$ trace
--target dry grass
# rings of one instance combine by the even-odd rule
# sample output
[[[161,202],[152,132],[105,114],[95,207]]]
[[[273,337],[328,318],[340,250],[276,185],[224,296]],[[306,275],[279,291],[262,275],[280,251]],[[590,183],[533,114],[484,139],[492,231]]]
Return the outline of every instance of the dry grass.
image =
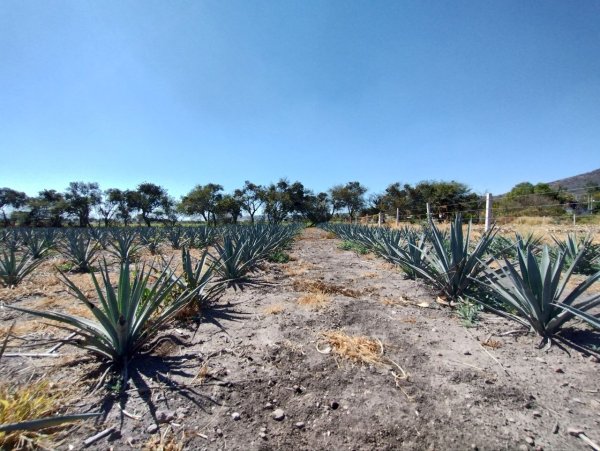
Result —
[[[170,426],[168,426],[165,431],[148,439],[148,441],[144,444],[142,449],[145,451],[182,451],[184,448],[185,432],[181,432],[181,438],[178,439]]]
[[[273,304],[267,307],[262,311],[266,314],[271,315],[276,315],[281,313],[285,311],[285,307],[281,304]]]
[[[497,349],[502,347],[503,345],[501,341],[488,338],[486,341],[482,342],[482,345],[489,348],[493,349]]]
[[[380,275],[378,273],[374,272],[369,272],[362,274],[362,277],[371,279],[378,278]]]
[[[398,382],[409,379],[408,373],[398,364],[384,355],[384,348],[382,342],[377,339],[365,336],[351,336],[340,330],[322,332],[322,336],[328,347],[322,350],[317,345],[317,351],[325,354],[332,353],[339,358],[363,365],[367,365],[386,366],[391,369],[397,386],[400,386]]]
[[[410,305],[415,303],[413,302],[412,302],[402,296],[399,295],[398,297],[392,298],[387,297],[381,300],[382,304],[389,306],[395,306]]]
[[[0,424],[14,423],[32,420],[55,415],[60,407],[60,400],[64,398],[64,394],[47,381],[41,380],[30,382],[22,387],[6,383],[0,384]],[[49,436],[39,431],[16,431],[7,433],[0,432],[0,449],[22,449],[35,447],[35,442]],[[57,431],[55,427],[46,432]]]
[[[294,290],[318,294],[336,295],[340,294],[344,296],[355,298],[360,296],[361,292],[337,285],[325,283],[321,280],[302,279],[294,281],[293,286]]]
[[[287,264],[283,265],[283,271],[286,276],[290,277],[294,277],[304,275],[309,271],[317,268],[317,266],[309,262],[300,259]]]
[[[34,319],[35,320],[25,320],[19,319],[18,323],[14,326],[11,332],[11,335],[18,336],[41,331],[53,328],[51,325],[42,321]],[[8,333],[11,327],[10,325],[4,325],[0,327],[0,337],[5,337]]]
[[[322,308],[328,304],[331,299],[329,295],[322,293],[308,293],[301,296],[298,300],[298,304],[303,306],[317,309]]]
[[[327,344],[331,347],[331,351],[337,356],[356,363],[371,365],[379,365],[385,363],[383,356],[384,351],[383,344],[379,340],[363,336],[351,336],[341,331],[327,331],[322,334]]]
[[[212,373],[210,368],[207,363],[208,362],[204,362],[202,366],[200,368],[197,375],[196,376],[193,380],[198,382],[198,384],[201,384],[208,379],[212,377]]]

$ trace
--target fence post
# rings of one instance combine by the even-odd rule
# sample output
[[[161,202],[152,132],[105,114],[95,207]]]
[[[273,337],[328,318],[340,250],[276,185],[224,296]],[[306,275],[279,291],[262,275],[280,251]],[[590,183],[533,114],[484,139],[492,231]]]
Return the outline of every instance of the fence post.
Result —
[[[490,228],[492,219],[492,198],[491,193],[486,193],[486,198],[485,219],[485,229],[486,233]]]
[[[429,222],[431,219],[430,205],[427,201],[426,205],[427,219]]]
[[[576,224],[576,214],[574,211],[573,216],[573,226],[577,225]]]
[[[381,227],[382,225],[382,216],[383,216],[382,212],[379,212],[378,217],[378,227]]]
[[[398,227],[399,223],[399,208],[397,208],[396,215],[396,227]]]

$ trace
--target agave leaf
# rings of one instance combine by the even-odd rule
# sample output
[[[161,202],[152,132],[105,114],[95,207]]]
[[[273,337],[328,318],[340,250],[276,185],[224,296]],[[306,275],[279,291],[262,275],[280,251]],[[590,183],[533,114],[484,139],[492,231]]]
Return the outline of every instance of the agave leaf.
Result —
[[[569,305],[565,305],[564,303],[558,303],[554,305],[558,308],[563,309],[569,312],[574,316],[579,318],[583,320],[594,327],[600,330],[600,317],[591,315],[579,309]]]
[[[103,413],[98,413],[88,413],[67,415],[44,418],[14,423],[0,425],[0,433],[4,433],[22,430],[29,431],[55,427],[64,423],[98,417]]]

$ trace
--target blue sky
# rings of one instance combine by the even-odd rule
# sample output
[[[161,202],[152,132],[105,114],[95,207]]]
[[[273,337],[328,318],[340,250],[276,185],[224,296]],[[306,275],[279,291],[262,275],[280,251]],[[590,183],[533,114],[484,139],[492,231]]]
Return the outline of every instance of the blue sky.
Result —
[[[549,181],[600,168],[600,1],[382,1],[328,0],[214,1],[53,1],[1,0],[0,13],[0,184],[34,194],[42,188],[65,189],[70,181],[97,181],[102,188],[132,188],[144,180],[164,185],[177,198],[197,184],[220,183],[230,192],[248,179],[264,185],[285,176],[318,192],[351,180],[359,180],[375,193],[393,182],[414,183],[426,179],[462,181],[478,192],[502,193],[520,181]]]

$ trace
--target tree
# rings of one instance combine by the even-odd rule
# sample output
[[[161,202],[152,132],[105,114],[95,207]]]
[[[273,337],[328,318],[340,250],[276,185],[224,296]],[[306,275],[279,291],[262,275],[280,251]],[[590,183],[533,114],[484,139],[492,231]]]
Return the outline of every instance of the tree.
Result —
[[[176,225],[178,220],[177,211],[177,203],[173,197],[166,195],[162,198],[159,209],[155,213],[156,218],[162,221],[168,225],[172,226]]]
[[[6,214],[5,207],[11,207],[17,209],[25,205],[28,198],[24,192],[20,192],[6,187],[4,188],[0,188],[0,211],[2,212],[3,220],[3,225],[6,227],[10,225],[10,221]]]
[[[529,182],[523,182],[516,185],[504,196],[495,203],[495,210],[511,216],[519,215],[529,216],[546,215],[559,216],[565,213],[565,207],[576,209],[578,205],[573,196],[559,188],[555,190],[551,185],[544,183],[539,183],[535,185]]]
[[[102,207],[101,212],[105,218],[105,224],[108,225],[106,221],[106,215],[110,218],[111,215],[122,221],[126,228],[132,220],[132,212],[136,210],[136,206],[139,200],[137,191],[127,190],[123,191],[116,188],[112,188],[105,191],[105,198]],[[103,210],[106,213],[102,213]]]
[[[102,218],[104,222],[104,227],[109,227],[111,223],[111,219],[117,214],[119,213],[119,209],[120,205],[124,198],[122,190],[112,188],[105,190],[102,201],[98,207],[98,211]]]
[[[270,223],[278,224],[285,220],[292,213],[302,214],[304,207],[304,201],[305,191],[303,185],[299,182],[290,183],[287,179],[283,178],[276,183],[268,186],[263,195],[264,203],[264,213]]]
[[[161,218],[153,216],[154,211],[162,205],[168,195],[166,189],[158,185],[147,182],[139,184],[135,192],[128,193],[127,198],[127,203],[129,207],[139,211],[142,219],[147,226],[151,226],[152,219],[153,221]]]
[[[344,185],[337,185],[331,188],[330,191],[334,212],[336,210],[347,209],[350,219],[353,220],[358,212],[365,206],[364,194],[367,192],[367,188],[363,186],[357,181],[352,182],[349,182]]]
[[[314,195],[310,192],[307,192],[304,203],[305,204],[304,211],[305,216],[311,223],[316,224],[329,221],[331,219],[332,215],[330,211],[331,207],[331,203],[329,195],[324,192]]]
[[[64,196],[67,203],[67,212],[78,217],[79,227],[87,227],[91,226],[90,221],[90,215],[92,208],[101,203],[102,198],[102,194],[97,183],[71,182],[68,187]]]
[[[363,214],[371,215],[375,215],[379,213],[385,212],[387,210],[385,200],[384,194],[378,193],[374,193],[369,195],[367,200],[366,205],[362,210]]]
[[[261,185],[257,185],[246,180],[243,188],[235,190],[234,197],[239,200],[242,210],[246,211],[250,216],[251,223],[253,224],[255,220],[255,214],[264,203],[265,194],[265,190]]]
[[[231,222],[235,225],[237,223],[239,216],[240,218],[242,208],[241,201],[233,195],[229,194],[224,194],[217,202],[215,208],[215,212],[218,217],[224,222]]]
[[[217,184],[210,183],[206,185],[198,185],[191,190],[187,195],[183,196],[179,205],[179,210],[180,212],[189,216],[194,216],[201,215],[204,221],[208,223],[212,219],[214,224],[216,225],[216,209],[217,203],[221,200],[223,187]]]
[[[41,190],[37,197],[31,198],[27,201],[27,206],[29,210],[25,215],[23,221],[24,225],[30,226],[61,227],[63,220],[68,208],[68,204],[63,195],[55,190]]]

